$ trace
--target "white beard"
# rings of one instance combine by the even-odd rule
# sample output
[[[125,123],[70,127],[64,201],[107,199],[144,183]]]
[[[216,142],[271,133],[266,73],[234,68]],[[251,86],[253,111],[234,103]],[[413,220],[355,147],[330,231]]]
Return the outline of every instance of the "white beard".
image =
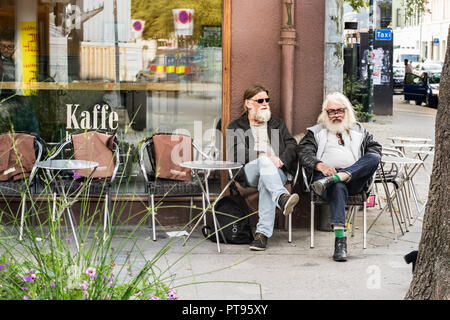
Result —
[[[259,109],[256,113],[254,110],[250,110],[251,115],[256,121],[261,122],[267,122],[269,121],[271,117],[271,113],[270,108],[266,108],[268,109]]]
[[[326,120],[324,124],[325,128],[330,132],[334,134],[339,133],[344,133],[344,132],[349,130],[351,128],[350,127],[346,118],[344,118],[342,122],[334,124],[330,119],[326,118]]]

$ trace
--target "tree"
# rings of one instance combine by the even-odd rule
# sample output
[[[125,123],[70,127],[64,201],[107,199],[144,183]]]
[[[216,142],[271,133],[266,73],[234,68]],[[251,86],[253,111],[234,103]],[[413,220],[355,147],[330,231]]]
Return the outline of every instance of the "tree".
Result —
[[[428,199],[425,211],[421,239],[419,245],[417,261],[411,284],[404,299],[450,299],[449,281],[450,267],[450,207],[448,203],[448,198],[450,194],[450,163],[449,159],[450,149],[450,27],[445,60],[440,83],[440,94],[435,126],[435,153]]]
[[[174,32],[174,27],[172,9],[181,8],[187,8],[194,9],[194,28],[192,40],[197,41],[201,35],[201,27],[204,25],[220,26],[222,21],[222,0],[138,0],[132,0],[132,18],[145,20],[146,22],[143,33],[143,38],[148,39],[169,38],[170,34]]]

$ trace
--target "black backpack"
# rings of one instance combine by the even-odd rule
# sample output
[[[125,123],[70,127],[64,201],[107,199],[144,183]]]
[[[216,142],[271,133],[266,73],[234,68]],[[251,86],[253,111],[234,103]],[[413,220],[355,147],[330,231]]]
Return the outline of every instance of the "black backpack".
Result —
[[[233,182],[230,186],[230,195],[222,198],[215,205],[216,218],[222,230],[217,232],[220,233],[219,242],[225,243],[223,236],[226,240],[226,243],[233,244],[248,244],[254,240],[249,218],[250,211],[243,197],[239,193]],[[210,233],[215,231],[209,226],[203,226],[202,231],[205,238],[209,238],[211,241],[216,242],[216,235]],[[228,225],[229,227],[223,228]],[[221,213],[226,213],[226,215]]]

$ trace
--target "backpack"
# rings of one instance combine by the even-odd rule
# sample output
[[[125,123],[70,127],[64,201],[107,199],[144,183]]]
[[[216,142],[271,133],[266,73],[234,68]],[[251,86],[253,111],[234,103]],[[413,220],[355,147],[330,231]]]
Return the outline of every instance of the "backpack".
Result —
[[[254,240],[249,218],[250,211],[243,197],[239,193],[234,183],[230,185],[230,195],[222,198],[217,202],[214,208],[216,213],[216,218],[222,230],[217,233],[221,235],[218,242],[225,243],[223,238],[224,236],[227,244],[248,244]],[[216,235],[210,232],[214,230],[209,226],[203,226],[202,231],[205,238],[209,238],[211,241],[216,242]],[[228,225],[229,227],[223,228]],[[221,213],[223,213],[229,214],[227,215]]]

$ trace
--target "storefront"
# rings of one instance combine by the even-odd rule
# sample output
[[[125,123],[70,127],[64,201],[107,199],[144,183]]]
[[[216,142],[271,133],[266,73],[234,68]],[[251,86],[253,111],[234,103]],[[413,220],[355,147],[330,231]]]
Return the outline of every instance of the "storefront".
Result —
[[[273,115],[288,118],[293,135],[300,133],[315,120],[320,108],[323,86],[323,38],[324,2],[307,0],[256,0],[242,1],[220,0],[201,1],[91,0],[0,0],[0,20],[2,59],[0,118],[1,131],[8,131],[12,124],[16,131],[37,132],[50,146],[62,141],[71,133],[85,129],[98,129],[116,133],[122,148],[137,150],[140,141],[155,132],[183,132],[191,135],[197,144],[207,148],[217,135],[215,129],[222,128],[239,116],[242,106],[241,97],[244,90],[254,83],[264,84],[270,90]],[[283,25],[285,8],[291,8],[294,3],[289,27],[297,33],[291,45],[296,46],[291,66],[283,66],[284,57],[281,47],[288,42],[280,35]],[[147,194],[139,167],[132,169],[121,167],[119,173],[130,180],[133,187],[118,193],[124,196]],[[283,68],[293,70],[291,106],[287,114]]]

